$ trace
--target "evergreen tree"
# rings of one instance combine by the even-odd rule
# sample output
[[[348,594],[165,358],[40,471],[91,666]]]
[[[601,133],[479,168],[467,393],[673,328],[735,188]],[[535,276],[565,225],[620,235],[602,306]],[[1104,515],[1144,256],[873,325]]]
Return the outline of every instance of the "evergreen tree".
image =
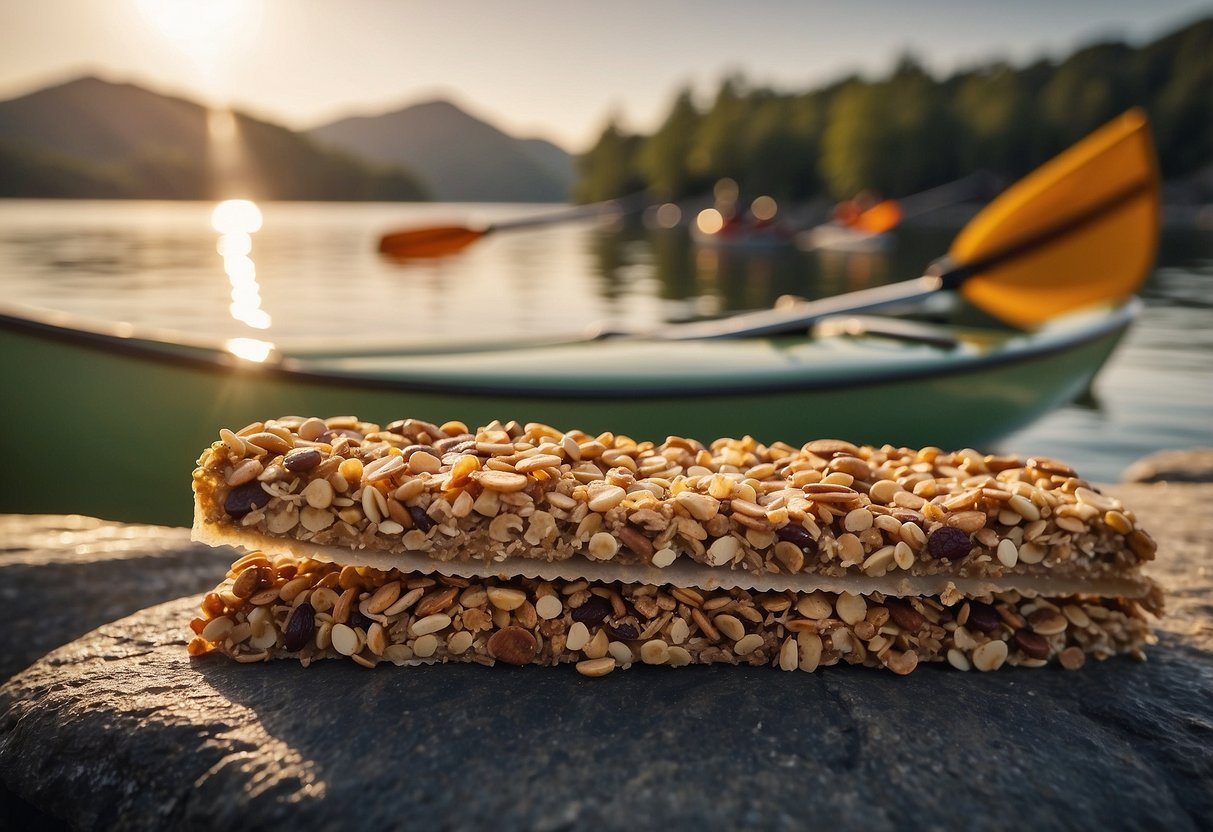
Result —
[[[641,189],[643,182],[637,170],[636,159],[641,141],[639,137],[623,134],[613,118],[604,129],[594,147],[580,160],[581,176],[576,189],[575,198],[582,202],[596,202],[621,197]]]
[[[1213,165],[1213,17],[1191,24],[1142,48],[1111,42],[1084,47],[1059,63],[1041,59],[1018,69],[999,61],[936,80],[913,57],[905,57],[887,78],[873,82],[853,77],[807,93],[792,95],[750,88],[739,75],[724,78],[708,111],[699,112],[688,89],[681,90],[661,127],[649,138],[623,135],[612,123],[582,162],[581,199],[604,199],[647,186],[667,199],[709,194],[712,184],[723,177],[735,179],[744,195],[768,193],[783,201],[825,195],[843,199],[870,188],[892,198],[920,191],[982,169],[1013,177],[1021,176],[1130,107],[1143,106],[1149,112],[1164,177],[1183,177]]]
[[[666,199],[676,199],[686,196],[704,183],[691,172],[689,163],[693,150],[693,145],[701,120],[701,115],[695,106],[689,89],[683,89],[677,96],[669,114],[659,129],[650,137],[644,140],[639,152],[638,169],[650,190],[660,197]]]

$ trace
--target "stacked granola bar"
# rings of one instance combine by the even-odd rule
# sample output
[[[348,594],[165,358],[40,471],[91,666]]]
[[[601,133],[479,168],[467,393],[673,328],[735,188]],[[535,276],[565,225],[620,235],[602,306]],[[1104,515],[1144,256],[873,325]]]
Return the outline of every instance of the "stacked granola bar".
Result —
[[[222,431],[194,470],[196,538],[250,549],[206,599],[189,649],[196,654],[217,649],[239,661],[346,656],[366,666],[457,660],[516,664],[573,662],[588,676],[641,662],[653,664],[746,663],[809,670],[840,661],[910,672],[922,661],[946,661],[960,669],[1057,663],[1069,668],[1117,653],[1137,655],[1151,638],[1147,615],[1161,612],[1161,593],[1140,571],[1156,548],[1133,514],[1055,460],[924,449],[860,447],[838,440],[764,445],[748,437],[703,443],[675,436],[657,443],[514,422],[477,428],[407,419],[381,427],[352,418],[288,418]]]

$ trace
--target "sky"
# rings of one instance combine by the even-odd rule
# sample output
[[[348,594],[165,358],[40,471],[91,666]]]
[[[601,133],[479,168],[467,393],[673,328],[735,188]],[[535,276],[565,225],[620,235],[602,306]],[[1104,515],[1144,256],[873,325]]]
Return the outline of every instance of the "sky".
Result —
[[[372,115],[433,98],[446,98],[512,134],[544,137],[576,153],[587,149],[612,117],[628,130],[649,131],[659,124],[679,90],[688,86],[706,101],[728,73],[741,73],[751,84],[802,91],[853,73],[880,78],[907,52],[939,75],[997,59],[1022,64],[1041,57],[1061,57],[1079,45],[1113,37],[1140,44],[1213,12],[1213,3],[1184,0],[854,0],[847,2],[755,0],[614,0],[610,2],[437,2],[422,0],[5,0],[0,16],[0,100],[88,73],[239,109],[299,130],[351,114]]]

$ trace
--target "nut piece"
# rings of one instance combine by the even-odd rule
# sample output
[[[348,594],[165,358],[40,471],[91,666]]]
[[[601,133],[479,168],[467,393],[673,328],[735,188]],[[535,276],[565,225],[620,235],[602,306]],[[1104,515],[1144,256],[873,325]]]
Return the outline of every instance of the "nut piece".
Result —
[[[264,467],[260,461],[256,459],[246,459],[233,469],[226,478],[227,485],[235,487],[250,482],[263,472]]]
[[[758,633],[751,633],[735,643],[733,647],[734,653],[739,656],[748,655],[763,645],[764,639],[762,635]]]
[[[528,479],[525,475],[503,471],[488,469],[480,472],[474,476],[483,488],[493,491],[505,493],[519,492],[527,487]]]
[[[833,611],[831,602],[822,591],[818,590],[800,598],[796,606],[797,612],[806,618],[814,620],[822,620],[830,617]]]
[[[730,536],[724,536],[715,540],[707,550],[707,560],[710,565],[720,567],[728,564],[733,561],[740,551],[740,545],[736,539]]]
[[[546,595],[536,601],[535,606],[535,610],[539,618],[545,620],[551,620],[560,616],[563,611],[563,605],[558,597],[551,595]]]
[[[683,491],[675,496],[674,500],[676,504],[684,509],[696,520],[703,522],[713,519],[719,511],[719,504],[718,500],[710,496],[691,491]]]
[[[873,516],[866,508],[860,507],[849,512],[844,518],[843,525],[847,532],[862,532],[872,527],[873,523]]]
[[[1065,632],[1069,623],[1068,619],[1062,614],[1046,608],[1034,610],[1027,618],[1032,631],[1042,636],[1052,636]]]
[[[401,585],[398,580],[386,583],[379,587],[367,602],[366,607],[368,613],[375,614],[382,613],[392,605],[400,597]]]
[[[867,603],[861,595],[854,595],[848,592],[844,592],[839,594],[835,604],[839,617],[847,624],[854,625],[864,620],[867,610]]]
[[[977,670],[985,672],[996,670],[1001,667],[1006,660],[1009,651],[1006,642],[995,640],[977,647],[972,654],[972,664]]]
[[[803,450],[827,460],[839,455],[854,457],[858,456],[860,452],[856,446],[848,441],[835,439],[819,439],[811,441],[803,446]]]
[[[911,634],[916,633],[922,628],[925,622],[925,618],[907,602],[899,599],[890,598],[885,600],[885,606],[895,624],[903,630]]]
[[[654,665],[666,664],[670,658],[669,647],[663,640],[655,639],[644,643],[641,647],[640,652],[641,658],[644,663]]]
[[[1085,655],[1081,648],[1074,646],[1070,646],[1063,650],[1058,657],[1060,664],[1067,670],[1076,670],[1082,667],[1085,662]]]
[[[947,652],[946,657],[949,664],[956,669],[965,672],[970,671],[972,666],[968,658],[963,651],[957,648],[950,648]]]
[[[332,504],[334,497],[334,490],[331,484],[325,479],[317,479],[310,482],[303,490],[302,494],[309,507],[317,509],[326,509]]]
[[[597,532],[589,540],[587,554],[592,558],[600,560],[607,560],[613,558],[618,551],[619,544],[615,537],[608,532]]]
[[[789,636],[784,642],[780,649],[779,658],[779,666],[782,671],[792,671],[796,670],[799,664],[799,651],[795,636]]]
[[[605,629],[600,629],[588,643],[584,646],[583,651],[586,657],[592,659],[603,657],[607,655],[609,647],[609,638]]]
[[[620,528],[617,533],[623,544],[635,554],[646,560],[650,560],[654,554],[655,549],[651,540],[641,532],[630,526],[625,525]]]
[[[599,677],[604,676],[612,672],[616,667],[616,662],[614,658],[609,656],[604,657],[584,660],[576,664],[576,669],[581,675],[589,677]]]
[[[269,567],[257,565],[250,565],[243,570],[232,585],[232,594],[239,598],[244,599],[250,597],[260,588],[272,582],[272,571]]]
[[[535,637],[526,629],[516,626],[509,626],[498,631],[489,639],[487,646],[489,654],[495,659],[518,666],[529,664],[535,657],[538,651],[538,647]]]
[[[423,617],[446,611],[454,602],[460,590],[456,587],[448,587],[424,597],[417,605],[414,611],[414,616]]]
[[[521,517],[515,514],[498,514],[489,524],[489,534],[491,539],[498,542],[512,542],[518,534],[522,533],[523,522]]]
[[[349,656],[357,652],[359,639],[354,629],[345,624],[338,624],[333,625],[331,639],[333,649],[345,656]]]
[[[743,623],[736,617],[729,614],[723,614],[715,616],[713,623],[717,630],[732,641],[738,641],[743,638],[746,634]]]
[[[507,612],[515,610],[521,606],[526,600],[526,594],[520,590],[504,587],[489,587],[486,592],[489,602],[496,608]]]
[[[243,437],[244,442],[255,446],[272,454],[285,454],[291,450],[291,445],[284,439],[276,434],[268,432],[259,432]]]
[[[588,504],[589,510],[604,513],[620,504],[626,496],[624,489],[618,486],[609,485],[593,493]]]
[[[908,675],[917,667],[918,661],[918,655],[912,650],[908,650],[901,652],[890,650],[885,656],[885,663],[888,668],[898,675]]]
[[[653,554],[651,562],[652,566],[659,568],[664,568],[670,566],[677,558],[677,552],[667,547],[659,550]]]
[[[1002,565],[1008,568],[1014,568],[1018,561],[1019,555],[1018,548],[1012,539],[1004,538],[999,542],[996,552],[998,559]]]
[[[579,621],[573,623],[568,631],[565,645],[568,650],[573,651],[580,651],[590,640],[589,630],[585,624]]]
[[[430,658],[435,654],[439,643],[437,637],[433,634],[426,634],[417,638],[414,642],[413,647],[413,651],[416,656],[420,658]]]
[[[447,648],[450,653],[454,655],[461,655],[469,649],[474,641],[474,637],[472,633],[465,630],[452,634],[448,639],[447,644]]]
[[[437,613],[425,617],[414,620],[409,629],[411,635],[416,636],[421,636],[439,632],[451,625],[452,621],[451,617],[445,614]]]

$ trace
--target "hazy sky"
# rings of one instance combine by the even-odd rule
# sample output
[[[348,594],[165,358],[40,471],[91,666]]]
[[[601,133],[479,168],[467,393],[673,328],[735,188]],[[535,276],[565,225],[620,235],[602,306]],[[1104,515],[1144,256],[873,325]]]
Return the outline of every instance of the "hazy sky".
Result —
[[[741,71],[751,82],[803,90],[855,70],[874,77],[885,73],[908,50],[938,73],[1002,57],[1018,64],[1040,56],[1061,56],[1075,46],[1112,36],[1140,43],[1213,11],[1213,3],[1184,0],[969,0],[881,0],[841,2],[746,0],[563,2],[451,2],[411,0],[0,0],[0,98],[7,98],[87,72],[238,107],[292,127],[311,127],[342,115],[376,113],[440,95],[514,133],[544,136],[578,152],[590,144],[613,113],[632,129],[650,130],[665,114],[677,89],[687,84],[708,95],[728,71]]]

